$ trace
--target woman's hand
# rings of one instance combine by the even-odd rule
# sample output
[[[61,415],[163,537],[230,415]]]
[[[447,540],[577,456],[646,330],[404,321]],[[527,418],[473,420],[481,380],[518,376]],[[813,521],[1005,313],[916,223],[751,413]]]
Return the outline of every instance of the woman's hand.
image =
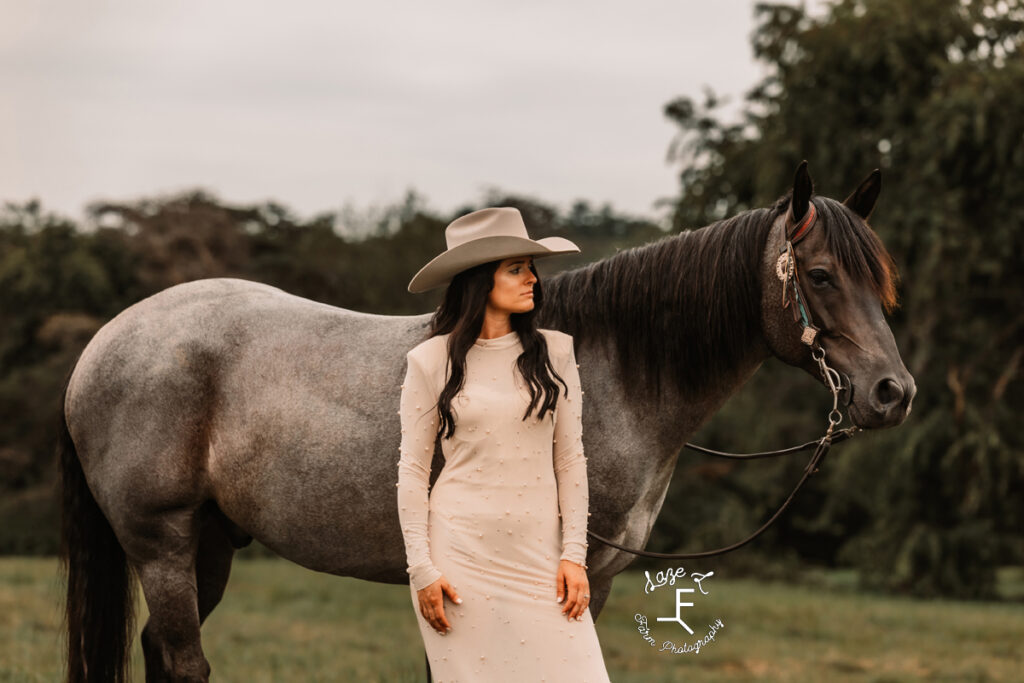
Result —
[[[568,614],[568,620],[576,619],[581,620],[583,612],[589,604],[590,600],[589,583],[584,566],[562,558],[559,562],[556,581],[557,589],[557,601],[561,603],[565,599],[562,610],[562,614]]]
[[[461,604],[462,601],[446,578],[442,575],[439,579],[417,592],[420,610],[424,617],[441,636],[452,629],[445,615],[443,602],[445,593],[455,604]]]

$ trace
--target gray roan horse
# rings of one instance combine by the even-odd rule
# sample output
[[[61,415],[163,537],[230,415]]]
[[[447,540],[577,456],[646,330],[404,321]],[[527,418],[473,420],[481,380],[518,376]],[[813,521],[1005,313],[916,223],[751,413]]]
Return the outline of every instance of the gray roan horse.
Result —
[[[81,354],[65,388],[61,464],[63,496],[63,558],[67,565],[68,680],[123,682],[133,627],[133,592],[137,575],[151,614],[141,634],[147,681],[207,681],[211,671],[200,644],[200,625],[222,598],[235,550],[255,538],[283,557],[313,570],[398,585],[408,581],[395,495],[400,427],[397,410],[407,351],[423,340],[428,316],[377,316],[316,303],[265,285],[238,279],[207,279],[174,286],[129,307],[101,329]],[[895,268],[866,220],[878,196],[880,178],[875,171],[843,202],[812,195],[811,179],[801,164],[790,193],[770,208],[752,210],[700,229],[672,235],[544,280],[544,309],[538,326],[573,334],[585,392],[584,435],[594,532],[631,547],[643,547],[658,515],[682,444],[771,356],[820,376],[789,309],[784,309],[776,265],[787,229],[815,206],[816,226],[796,247],[798,274],[831,365],[853,382],[849,416],[863,429],[896,425],[906,419],[915,389],[882,313],[895,304]],[[592,542],[588,562],[595,619],[609,594],[613,578],[635,559],[629,554]],[[444,462],[436,450],[432,482]]]

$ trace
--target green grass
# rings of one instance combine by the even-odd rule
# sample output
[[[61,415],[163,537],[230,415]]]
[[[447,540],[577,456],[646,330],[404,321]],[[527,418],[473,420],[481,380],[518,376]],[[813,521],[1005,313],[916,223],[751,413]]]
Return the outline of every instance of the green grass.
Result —
[[[817,585],[800,587],[712,577],[704,584],[710,595],[695,595],[693,608],[684,608],[683,617],[701,637],[716,617],[726,624],[713,642],[696,654],[672,654],[647,645],[636,628],[634,613],[645,613],[657,643],[668,639],[679,645],[695,640],[676,624],[655,622],[657,616],[672,616],[673,587],[667,586],[645,596],[643,574],[630,572],[620,575],[596,627],[611,677],[616,683],[685,681],[1020,681],[1023,673],[1024,609],[1012,603],[929,602],[859,594],[845,574],[824,575]],[[235,562],[225,598],[203,627],[203,644],[216,681],[425,681],[423,650],[407,586],[388,586],[311,572],[277,559],[248,559]],[[0,681],[59,681],[62,663],[60,634],[61,589],[55,559],[0,558]],[[136,680],[142,681],[142,655],[136,638],[133,660]],[[1009,571],[1002,578],[1018,591],[1023,582],[1020,571]],[[140,627],[146,616],[144,601],[139,607]],[[676,587],[694,585],[686,579]]]

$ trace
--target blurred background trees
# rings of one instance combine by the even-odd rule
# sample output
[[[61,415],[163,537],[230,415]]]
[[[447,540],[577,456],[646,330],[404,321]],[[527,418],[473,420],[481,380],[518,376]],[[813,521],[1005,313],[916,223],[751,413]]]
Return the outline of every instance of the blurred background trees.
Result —
[[[671,152],[683,167],[674,216],[675,230],[696,226],[772,201],[799,161],[807,158],[819,192],[842,199],[871,168],[882,168],[883,192],[871,222],[900,267],[902,307],[890,320],[903,357],[919,388],[912,416],[899,430],[859,436],[832,459],[819,495],[804,496],[800,510],[777,529],[778,543],[810,559],[858,565],[865,584],[929,595],[992,596],[995,565],[1021,562],[1024,523],[1022,439],[1013,427],[1021,408],[1020,371],[1024,334],[1022,243],[1024,180],[1024,7],[1019,3],[955,0],[843,0],[822,18],[810,18],[799,6],[758,4],[759,28],[752,40],[756,56],[769,67],[769,75],[748,94],[740,120],[727,122],[716,114],[722,104],[710,90],[701,103],[681,97],[664,110],[681,128]],[[793,440],[773,410],[764,429],[737,429],[764,405],[807,406],[801,395],[815,389],[783,369],[768,366],[715,422],[725,438],[750,434],[749,447]],[[750,479],[763,473],[742,476],[748,495],[768,506],[783,493]],[[681,498],[690,492],[685,477],[678,478]],[[796,466],[777,465],[792,481]]]
[[[866,587],[930,596],[993,598],[995,566],[1024,560],[1024,471],[1021,438],[1012,425],[1021,408],[1020,369],[1024,350],[1021,261],[1024,184],[1024,9],[1019,2],[951,0],[842,0],[818,18],[788,4],[758,4],[753,49],[769,73],[746,97],[737,120],[727,119],[712,89],[699,101],[683,97],[667,104],[664,113],[679,126],[669,154],[680,166],[680,193],[668,208],[673,232],[699,227],[747,209],[768,205],[788,188],[795,166],[806,157],[820,193],[841,199],[873,168],[882,168],[883,191],[872,222],[902,271],[901,308],[889,319],[904,359],[919,385],[913,413],[903,427],[860,436],[836,448],[825,467],[768,535],[723,562],[763,575],[791,566],[855,567]],[[404,287],[428,255],[444,249],[443,228],[455,215],[490,204],[519,206],[534,236],[563,235],[582,245],[581,255],[559,259],[566,269],[663,236],[656,224],[579,201],[565,213],[536,199],[495,193],[448,216],[436,215],[412,192],[395,205],[364,215],[327,213],[301,220],[281,205],[228,206],[206,191],[175,196],[93,204],[80,223],[47,213],[37,201],[4,206],[0,219],[0,553],[54,553],[57,535],[52,452],[61,386],[78,353],[101,325],[129,305],[172,284],[204,277],[227,276],[258,280],[328,304],[382,314],[422,314],[438,303],[439,293],[411,296]],[[782,501],[804,465],[800,460],[731,465],[684,452],[648,548],[665,551],[706,548],[735,541],[753,529]],[[805,441],[822,431],[827,398],[813,379],[771,360],[694,439],[727,450],[760,450]]]

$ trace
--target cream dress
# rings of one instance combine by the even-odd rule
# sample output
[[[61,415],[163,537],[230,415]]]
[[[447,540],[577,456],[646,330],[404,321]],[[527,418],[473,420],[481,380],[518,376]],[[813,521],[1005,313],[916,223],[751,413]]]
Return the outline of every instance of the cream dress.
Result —
[[[582,614],[582,621],[568,621],[556,599],[556,575],[561,558],[584,565],[587,550],[588,490],[581,421],[582,393],[571,335],[543,328],[552,365],[568,386],[568,398],[561,387],[555,414],[538,421],[536,411],[523,421],[530,394],[515,364],[523,348],[516,332],[492,339],[478,339],[467,354],[465,387],[451,403],[457,426],[452,439],[441,440],[445,464],[428,497],[428,480],[438,425],[436,401],[446,380],[448,334],[432,337],[409,351],[399,410],[402,428],[397,495],[413,604],[435,683],[516,682],[598,683],[609,680],[589,606]],[[444,597],[444,610],[452,630],[441,636],[420,613],[417,592],[445,575],[463,601],[459,606]]]

